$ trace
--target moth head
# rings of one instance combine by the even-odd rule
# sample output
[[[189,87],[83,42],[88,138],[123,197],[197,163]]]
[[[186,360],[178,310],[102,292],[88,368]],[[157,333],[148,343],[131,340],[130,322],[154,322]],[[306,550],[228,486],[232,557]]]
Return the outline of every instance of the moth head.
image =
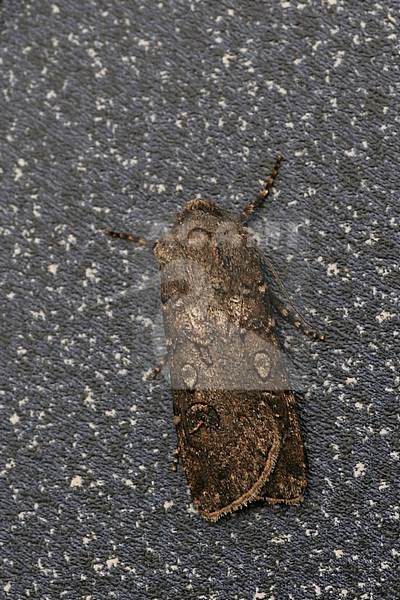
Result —
[[[204,249],[211,250],[215,248],[228,245],[235,246],[242,243],[242,235],[240,235],[240,227],[228,213],[218,208],[214,202],[207,201],[200,198],[196,198],[187,202],[183,207],[178,215],[174,230],[181,243],[194,252]]]
[[[214,255],[228,254],[235,251],[245,243],[246,233],[236,221],[225,211],[219,209],[215,203],[197,198],[185,203],[181,210],[177,213],[177,217],[171,232],[156,244],[155,253],[158,260],[161,265],[169,262],[179,257],[183,257],[202,260],[208,256],[208,260]]]
[[[193,213],[198,212],[204,215],[208,214],[213,216],[222,217],[225,213],[220,209],[218,208],[215,202],[205,200],[201,198],[196,198],[186,202],[183,206],[181,210],[178,214],[178,219],[184,219],[190,217]]]

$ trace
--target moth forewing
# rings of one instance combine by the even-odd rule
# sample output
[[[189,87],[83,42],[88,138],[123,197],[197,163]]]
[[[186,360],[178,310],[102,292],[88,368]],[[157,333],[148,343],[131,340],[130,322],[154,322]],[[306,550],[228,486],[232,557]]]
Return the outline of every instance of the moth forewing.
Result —
[[[243,227],[213,203],[198,198],[185,204],[178,216],[168,241],[158,243],[154,249],[160,265],[164,323],[168,350],[179,451],[194,501],[202,515],[213,520],[253,500],[262,498],[269,502],[299,502],[306,484],[303,446],[292,394],[289,389],[282,353],[274,328],[275,324],[260,252]]]

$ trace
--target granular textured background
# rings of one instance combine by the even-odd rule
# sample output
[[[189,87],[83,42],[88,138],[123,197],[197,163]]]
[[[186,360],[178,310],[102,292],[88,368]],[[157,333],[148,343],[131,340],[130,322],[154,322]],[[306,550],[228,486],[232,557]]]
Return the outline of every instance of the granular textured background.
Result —
[[[3,0],[1,7],[2,148],[1,223],[1,487],[1,599],[109,599],[272,600],[312,598],[399,599],[399,459],[396,343],[399,197],[399,15],[397,2],[328,0],[278,1],[89,0],[64,2]],[[295,304],[328,334],[326,343],[312,342],[283,322],[279,334],[295,378],[300,418],[308,456],[308,489],[300,507],[253,505],[212,525],[200,518],[191,504],[184,474],[169,471],[175,446],[170,390],[165,376],[151,383],[142,380],[162,354],[160,306],[156,260],[148,249],[105,237],[105,227],[156,237],[166,231],[181,203],[200,194],[235,213],[255,196],[279,152],[286,158],[272,199],[249,224],[275,264]]]

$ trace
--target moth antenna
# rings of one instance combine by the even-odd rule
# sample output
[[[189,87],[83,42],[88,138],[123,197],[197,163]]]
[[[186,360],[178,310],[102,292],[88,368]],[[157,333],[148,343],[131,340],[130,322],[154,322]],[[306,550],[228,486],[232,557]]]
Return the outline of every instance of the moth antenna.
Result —
[[[107,229],[106,228],[105,233],[113,238],[117,238],[122,239],[126,241],[137,243],[144,245],[148,245],[154,247],[156,240],[150,240],[141,236],[136,235],[132,234],[128,234],[123,232],[117,232]]]
[[[259,193],[257,197],[254,201],[249,203],[240,214],[237,220],[238,222],[242,222],[248,218],[257,208],[259,208],[269,195],[272,188],[275,180],[278,175],[281,164],[284,158],[279,154],[276,158],[275,165],[272,172],[268,178],[266,183],[263,189]]]
[[[264,256],[264,259],[267,264],[269,269],[275,280],[281,292],[290,305],[303,323],[316,331],[319,339],[324,340],[325,336],[320,330],[312,325],[303,315],[300,311],[295,305],[291,299],[284,286],[282,282],[276,269],[270,259],[266,256]]]
[[[170,468],[171,470],[172,471],[176,473],[179,462],[180,451],[178,447],[176,447],[174,455],[173,462]]]

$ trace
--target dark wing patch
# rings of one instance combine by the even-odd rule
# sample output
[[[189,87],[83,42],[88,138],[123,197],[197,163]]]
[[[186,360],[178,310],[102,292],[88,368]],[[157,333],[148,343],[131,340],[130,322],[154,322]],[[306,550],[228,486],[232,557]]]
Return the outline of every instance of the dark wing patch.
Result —
[[[273,392],[270,395],[270,406],[274,414],[281,441],[280,451],[276,463],[275,468],[271,476],[262,488],[259,495],[261,499],[273,503],[282,502],[292,504],[298,504],[302,499],[306,485],[306,470],[304,449],[295,405],[295,401],[292,391]]]
[[[231,391],[229,398],[223,391],[197,390],[190,393],[182,390],[173,390],[174,409],[177,425],[178,444],[193,500],[204,517],[214,520],[258,497],[261,489],[272,473],[279,454],[280,437],[273,413],[264,392],[251,392]]]

